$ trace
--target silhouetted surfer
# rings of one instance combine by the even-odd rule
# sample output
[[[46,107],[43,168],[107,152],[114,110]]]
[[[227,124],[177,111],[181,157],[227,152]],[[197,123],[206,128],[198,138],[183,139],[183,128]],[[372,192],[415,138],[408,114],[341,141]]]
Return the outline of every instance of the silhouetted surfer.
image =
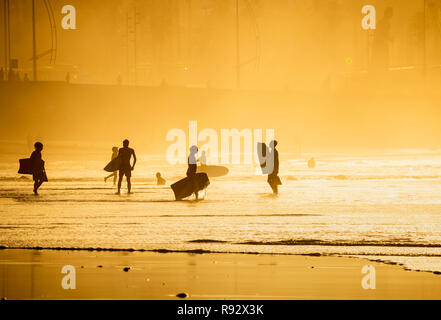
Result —
[[[114,172],[104,178],[104,181],[107,182],[107,178],[108,179],[112,177],[113,177],[113,185],[115,186],[116,184],[118,173],[117,171]],[[118,147],[113,147],[112,149],[112,153],[111,160],[113,160],[117,158],[119,153],[119,151]]]
[[[199,192],[206,189],[210,183],[207,173],[197,173],[197,154],[198,150],[197,146],[191,146],[188,159],[188,168],[186,174],[187,177],[178,181],[174,183],[170,186],[174,193],[176,200],[179,201],[189,197],[194,193],[196,200],[199,200]]]
[[[192,182],[193,187],[196,200],[198,200],[198,195],[196,181],[195,176],[196,178],[197,168],[197,159],[196,157],[198,150],[197,146],[192,146],[190,149],[190,154],[188,158],[188,169],[186,174],[188,178],[190,178]]]
[[[164,185],[166,184],[166,180],[162,178],[161,174],[162,173],[158,172],[156,174],[157,181],[157,185]]]
[[[123,140],[123,148],[120,148],[119,151],[118,156],[121,162],[120,163],[119,172],[118,189],[117,194],[120,194],[121,185],[122,183],[123,177],[125,174],[127,181],[128,193],[131,194],[131,171],[133,171],[136,163],[136,158],[135,151],[131,148],[129,148],[129,140]],[[130,162],[133,155],[134,161],[132,166]]]
[[[30,158],[31,166],[31,170],[33,175],[34,185],[34,189],[33,191],[35,195],[38,195],[38,190],[43,183],[48,181],[44,166],[44,162],[42,159],[41,151],[43,150],[43,144],[37,141],[34,145],[35,149],[32,153]]]
[[[269,161],[272,161],[272,171],[268,176],[268,182],[272,189],[274,194],[278,194],[278,186],[282,184],[280,178],[278,177],[279,169],[279,157],[278,152],[276,149],[278,142],[273,140],[272,142],[271,140],[270,146]]]

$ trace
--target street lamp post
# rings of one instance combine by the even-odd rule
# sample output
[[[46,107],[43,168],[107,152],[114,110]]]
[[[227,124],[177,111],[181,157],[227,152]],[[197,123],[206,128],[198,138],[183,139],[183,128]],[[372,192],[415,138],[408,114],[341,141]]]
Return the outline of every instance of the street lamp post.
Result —
[[[9,0],[4,0],[4,52],[4,57],[5,71],[7,75],[8,70],[10,55],[10,28],[9,19],[10,15],[9,10]]]
[[[236,83],[237,89],[240,89],[241,84],[240,65],[240,33],[239,29],[240,25],[239,22],[239,0],[236,0]]]
[[[34,81],[37,81],[38,77],[37,76],[37,63],[36,44],[36,30],[35,11],[35,0],[32,0],[32,17],[33,37],[33,59],[32,57],[33,63],[33,77]]]
[[[423,14],[423,76],[425,80],[426,74],[426,49],[427,51],[426,46],[426,0],[423,0],[423,7],[424,5]]]

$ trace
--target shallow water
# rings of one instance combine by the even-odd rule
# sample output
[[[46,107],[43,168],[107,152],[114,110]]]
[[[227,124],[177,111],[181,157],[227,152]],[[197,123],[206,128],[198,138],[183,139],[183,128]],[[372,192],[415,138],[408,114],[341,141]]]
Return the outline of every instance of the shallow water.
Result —
[[[159,169],[170,184],[185,174],[185,166],[172,167],[159,157],[139,156],[139,164],[134,172],[133,195],[115,195],[110,182],[105,184],[102,178],[105,174],[102,161],[47,161],[46,166],[50,182],[43,185],[40,196],[32,196],[32,182],[23,180],[15,174],[17,165],[11,156],[0,158],[0,245],[11,247],[141,249],[194,250],[199,249],[224,252],[244,252],[302,254],[312,253],[366,256],[378,259],[394,261],[414,270],[441,271],[441,152],[409,151],[376,155],[317,155],[317,169],[312,170],[307,168],[305,159],[293,159],[292,155],[282,154],[280,196],[272,196],[266,178],[255,174],[257,168],[250,166],[229,166],[230,174],[225,177],[212,179],[204,201],[175,201],[171,189],[167,186],[158,187],[154,183],[153,176]]]

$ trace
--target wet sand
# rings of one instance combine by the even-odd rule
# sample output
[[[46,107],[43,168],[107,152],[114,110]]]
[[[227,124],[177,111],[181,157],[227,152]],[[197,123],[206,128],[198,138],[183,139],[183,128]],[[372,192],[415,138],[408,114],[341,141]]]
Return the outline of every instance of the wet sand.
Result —
[[[400,266],[373,262],[363,259],[322,256],[230,254],[201,254],[179,253],[70,251],[5,249],[0,251],[0,294],[10,300],[22,299],[180,299],[175,296],[180,293],[188,294],[187,299],[335,299],[441,299],[441,276],[426,272],[406,271]],[[376,290],[364,290],[361,284],[362,279],[365,275],[361,273],[362,267],[368,264],[374,266],[376,271]],[[76,290],[63,290],[61,283],[66,274],[61,273],[62,267],[69,264],[76,268]]]

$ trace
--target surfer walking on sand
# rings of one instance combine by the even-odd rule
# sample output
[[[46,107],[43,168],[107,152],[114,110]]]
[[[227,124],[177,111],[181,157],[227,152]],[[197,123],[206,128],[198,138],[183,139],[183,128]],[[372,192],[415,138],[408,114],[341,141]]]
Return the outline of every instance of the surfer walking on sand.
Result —
[[[118,158],[120,159],[119,174],[118,186],[118,190],[116,194],[120,194],[121,185],[124,175],[126,176],[127,182],[128,194],[131,194],[131,171],[133,171],[137,160],[136,158],[135,151],[131,148],[129,148],[129,140],[123,140],[123,148],[119,148]],[[134,160],[132,166],[130,162],[132,155]]]
[[[188,159],[188,168],[186,174],[189,179],[191,179],[191,181],[196,199],[197,201],[198,199],[198,194],[196,181],[197,165],[197,157],[196,157],[198,150],[197,146],[192,146],[190,149],[190,153]]]
[[[276,149],[278,142],[274,140],[272,141],[271,141],[269,146],[270,148],[269,156],[269,160],[273,162],[272,171],[268,176],[268,182],[273,191],[274,194],[278,194],[278,186],[282,184],[280,179],[278,175],[279,171],[279,155],[277,150]]]
[[[41,186],[43,183],[48,181],[44,166],[44,162],[42,159],[41,151],[43,150],[43,144],[37,141],[34,145],[35,149],[32,153],[30,158],[31,168],[32,173],[34,182],[34,189],[33,191],[35,195],[38,195],[38,190]]]
[[[119,172],[115,171],[114,172],[104,178],[104,180],[106,183],[108,179],[112,177],[113,177],[113,184],[115,187],[117,181],[118,173]],[[113,147],[112,149],[112,153],[111,160],[113,160],[117,158],[119,153],[119,151],[118,147]]]

